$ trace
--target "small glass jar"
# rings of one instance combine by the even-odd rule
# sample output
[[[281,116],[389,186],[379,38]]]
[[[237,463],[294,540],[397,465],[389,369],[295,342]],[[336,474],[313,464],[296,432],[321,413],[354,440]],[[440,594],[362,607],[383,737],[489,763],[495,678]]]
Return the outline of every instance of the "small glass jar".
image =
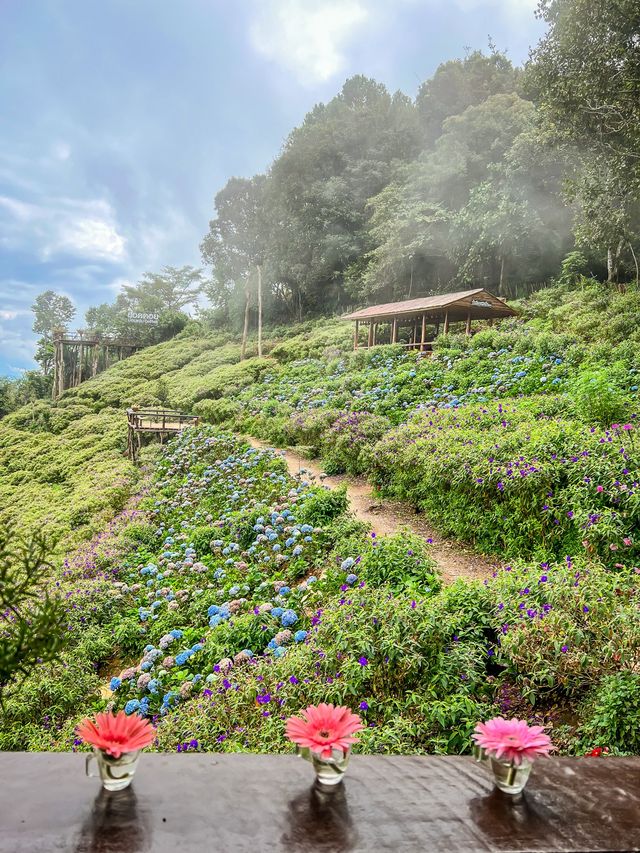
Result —
[[[335,786],[341,782],[348,765],[351,752],[350,746],[346,751],[334,749],[330,758],[322,758],[316,753],[306,748],[302,748],[298,750],[301,757],[311,762],[315,770],[317,782],[323,786]]]
[[[516,795],[522,792],[528,780],[531,770],[532,764],[524,758],[519,766],[510,761],[504,761],[491,757],[490,761],[495,783],[499,790],[511,795]]]
[[[92,753],[86,757],[86,775],[90,777],[100,776],[104,789],[111,791],[119,791],[130,785],[136,771],[139,758],[140,750],[122,754],[119,758],[115,758],[104,751],[94,748]],[[96,761],[98,770],[97,774],[91,772],[90,768],[92,759]]]

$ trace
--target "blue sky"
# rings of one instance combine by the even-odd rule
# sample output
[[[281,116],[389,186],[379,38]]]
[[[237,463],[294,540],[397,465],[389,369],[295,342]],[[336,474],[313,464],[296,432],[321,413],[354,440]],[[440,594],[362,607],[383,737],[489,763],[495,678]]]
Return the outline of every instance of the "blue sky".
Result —
[[[170,264],[200,263],[198,246],[213,212],[213,196],[232,175],[249,175],[268,168],[289,131],[316,102],[330,100],[350,74],[363,73],[412,96],[441,62],[464,54],[466,48],[486,48],[489,36],[519,64],[543,32],[533,14],[537,0],[236,0],[0,0],[0,109],[2,137],[0,148],[0,374],[14,375],[34,365],[30,307],[36,295],[49,287],[70,296],[78,307],[78,326],[88,306],[112,300],[123,283],[136,281],[142,272]]]

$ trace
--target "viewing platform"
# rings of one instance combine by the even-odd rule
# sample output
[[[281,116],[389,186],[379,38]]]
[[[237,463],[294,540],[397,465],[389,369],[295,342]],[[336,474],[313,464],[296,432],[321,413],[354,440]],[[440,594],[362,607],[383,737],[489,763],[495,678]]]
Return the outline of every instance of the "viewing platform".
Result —
[[[344,783],[331,790],[315,788],[310,765],[296,757],[246,754],[144,754],[131,788],[111,794],[101,789],[99,780],[85,778],[85,753],[0,753],[0,774],[5,783],[0,803],[0,853],[49,853],[61,851],[115,853],[185,853],[209,851],[224,853],[325,853],[392,851],[396,853],[581,853],[608,853],[640,850],[640,758],[550,758],[537,761],[525,792],[515,799],[495,789],[489,774],[469,757],[409,756],[353,756]]]
[[[178,433],[188,426],[198,426],[201,417],[169,409],[159,408],[127,408],[128,434],[127,454],[135,463],[140,446],[143,434],[157,434],[162,444],[166,436]]]

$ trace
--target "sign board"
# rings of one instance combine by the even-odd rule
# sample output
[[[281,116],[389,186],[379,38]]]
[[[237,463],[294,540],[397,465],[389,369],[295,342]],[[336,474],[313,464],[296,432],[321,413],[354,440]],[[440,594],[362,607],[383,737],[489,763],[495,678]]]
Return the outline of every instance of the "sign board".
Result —
[[[471,303],[473,306],[487,308],[492,308],[493,306],[491,303],[485,300],[477,299],[472,299]]]
[[[137,324],[150,325],[158,325],[160,317],[160,313],[152,313],[136,312],[129,308],[127,315],[128,322]]]

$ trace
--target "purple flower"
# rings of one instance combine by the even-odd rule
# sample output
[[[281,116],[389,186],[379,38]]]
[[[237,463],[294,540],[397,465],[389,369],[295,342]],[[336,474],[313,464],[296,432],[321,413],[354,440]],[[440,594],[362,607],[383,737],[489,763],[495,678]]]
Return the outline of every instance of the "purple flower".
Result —
[[[359,705],[360,710],[366,711],[369,710],[369,706],[367,702],[366,701],[362,701]]]
[[[568,651],[568,647],[567,645],[563,645],[561,648],[561,652],[564,653],[565,653]]]
[[[365,656],[361,656],[358,660],[361,666],[365,667],[364,666],[368,665],[368,660]]]

